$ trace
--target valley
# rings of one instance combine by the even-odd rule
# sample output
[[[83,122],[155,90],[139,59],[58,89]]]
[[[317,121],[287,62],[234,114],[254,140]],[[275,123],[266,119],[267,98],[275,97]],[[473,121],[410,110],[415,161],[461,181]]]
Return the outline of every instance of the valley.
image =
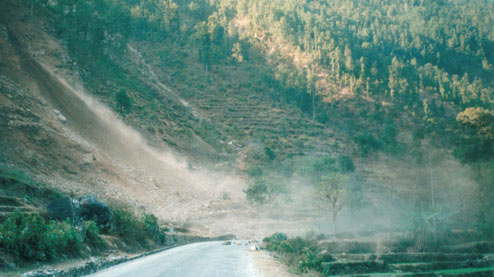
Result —
[[[7,222],[18,222],[17,227],[40,216],[48,227],[54,216],[45,207],[59,196],[77,200],[91,194],[117,214],[121,212],[147,233],[126,246],[125,233],[112,218],[111,228],[97,228],[109,248],[100,252],[82,250],[84,256],[137,252],[177,245],[172,236],[188,237],[179,243],[233,236],[239,239],[261,241],[261,247],[288,265],[291,274],[313,275],[376,274],[485,274],[492,274],[492,254],[494,173],[493,48],[494,34],[484,26],[493,22],[491,2],[476,0],[472,8],[464,1],[445,1],[441,4],[409,0],[382,3],[350,1],[208,1],[203,3],[187,0],[161,1],[150,0],[24,1],[5,0],[0,5],[0,175],[3,181],[0,193],[1,232],[9,233]],[[63,255],[55,259],[19,256],[25,265],[63,260],[80,254]],[[16,259],[7,242],[0,236],[0,256],[7,264]],[[58,222],[77,231],[83,246],[85,225]],[[270,246],[269,237],[275,233],[284,234]],[[461,14],[455,18],[447,9]]]

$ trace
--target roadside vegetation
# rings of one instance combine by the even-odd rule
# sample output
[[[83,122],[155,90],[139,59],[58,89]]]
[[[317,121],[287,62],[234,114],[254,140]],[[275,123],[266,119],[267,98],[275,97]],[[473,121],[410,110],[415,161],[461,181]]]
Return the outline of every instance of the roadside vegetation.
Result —
[[[5,263],[10,261],[19,266],[36,262],[51,262],[69,259],[103,254],[107,250],[116,248],[122,251],[127,251],[131,252],[147,250],[176,243],[176,237],[167,233],[168,228],[160,228],[157,218],[151,214],[136,215],[123,208],[112,208],[113,217],[108,225],[98,225],[94,220],[84,220],[75,222],[70,219],[56,219],[46,211],[47,204],[54,200],[62,198],[63,194],[49,189],[44,185],[37,182],[21,171],[4,168],[0,168],[0,217],[0,243],[1,263],[0,270],[7,270]]]
[[[146,213],[141,219],[124,210],[114,210],[114,217],[111,227],[106,229],[100,229],[94,221],[85,221],[80,224],[74,224],[68,219],[64,221],[57,221],[39,213],[26,213],[15,209],[0,225],[0,251],[2,250],[15,260],[21,260],[25,262],[51,261],[75,257],[81,257],[89,254],[93,255],[105,250],[108,246],[106,241],[100,235],[115,235],[121,240],[131,245],[129,249],[121,249],[132,251],[150,249],[167,244],[166,235],[160,228],[155,217]],[[85,246],[91,247],[90,253]]]
[[[303,237],[288,238],[284,233],[276,233],[263,239],[262,249],[269,251],[277,258],[289,266],[291,272],[305,276],[357,276],[368,276],[381,275],[386,276],[423,274],[429,276],[435,276],[443,274],[450,274],[469,273],[473,276],[491,276],[494,271],[493,262],[489,254],[492,249],[486,244],[469,245],[459,253],[457,248],[445,248],[438,252],[437,249],[431,252],[417,252],[416,247],[410,239],[405,237],[397,237],[381,241],[375,240],[355,240],[350,237],[346,240],[340,240],[336,241],[326,235],[309,232]]]
[[[493,2],[483,0],[465,1],[356,1],[261,0],[257,1],[128,0],[48,1],[26,1],[32,13],[54,18],[56,35],[66,44],[73,62],[68,65],[79,73],[89,91],[120,114],[126,122],[141,127],[148,136],[163,141],[180,151],[214,163],[226,162],[248,176],[250,183],[244,192],[246,200],[260,210],[284,196],[289,203],[288,180],[295,179],[315,190],[312,200],[321,200],[321,208],[331,222],[333,237],[338,238],[337,220],[344,211],[362,219],[374,208],[386,217],[395,215],[392,226],[382,227],[381,231],[409,232],[412,237],[408,242],[416,251],[437,250],[453,242],[493,240],[494,232],[494,88],[494,61]],[[297,272],[320,271],[324,258],[313,241],[300,239],[289,239],[279,234],[266,240],[269,248],[297,265]],[[113,229],[105,231],[141,246],[150,240],[163,244],[163,237],[153,216],[138,217],[124,210],[114,212]],[[160,78],[194,105],[205,117],[199,118],[173,97],[162,93],[135,69],[126,68],[129,42],[145,49],[142,60],[155,68]],[[11,230],[41,221],[22,214],[5,228]],[[47,226],[59,226],[69,234],[71,222],[53,222],[45,220],[42,234],[53,232]],[[78,229],[79,241],[84,241],[84,234]],[[90,238],[98,237],[93,225]]]
[[[298,237],[290,239],[283,233],[276,233],[271,236],[263,239],[264,246],[263,248],[269,251],[276,253],[281,260],[289,265],[299,274],[308,273],[312,271],[322,273],[325,267],[325,263],[331,262],[335,260],[331,255],[319,247],[317,245],[317,241],[311,238],[305,239]]]
[[[97,230],[92,227],[90,222],[87,229],[79,233],[70,221],[58,222],[52,220],[47,222],[40,214],[30,214],[22,213],[16,210],[0,225],[0,247],[16,259],[21,259],[27,261],[41,261],[52,260],[63,256],[70,257],[79,256],[81,252],[82,243],[94,244],[99,242],[100,238]]]

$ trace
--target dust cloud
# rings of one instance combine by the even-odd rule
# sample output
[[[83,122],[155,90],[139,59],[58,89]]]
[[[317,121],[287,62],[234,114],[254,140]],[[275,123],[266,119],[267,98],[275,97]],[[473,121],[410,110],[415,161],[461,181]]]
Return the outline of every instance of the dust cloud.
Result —
[[[35,77],[40,91],[47,100],[67,118],[66,129],[79,140],[91,146],[100,163],[107,162],[112,169],[114,179],[104,181],[113,187],[113,191],[119,190],[123,193],[116,192],[121,200],[132,203],[136,206],[143,207],[149,212],[153,212],[160,218],[167,221],[192,222],[199,218],[209,218],[219,211],[227,211],[243,210],[244,197],[242,191],[244,184],[244,180],[236,176],[232,176],[219,171],[208,170],[201,168],[190,169],[185,159],[165,147],[159,149],[149,145],[143,137],[135,130],[126,124],[107,107],[88,95],[80,85],[72,85],[46,68],[31,60],[27,63],[30,73]],[[229,222],[227,229],[233,228]]]
[[[339,239],[389,239],[394,236],[410,236],[419,232],[431,233],[435,227],[437,232],[450,232],[454,230],[466,232],[474,227],[475,216],[478,211],[478,184],[473,181],[471,169],[458,162],[448,151],[438,149],[428,145],[426,153],[431,155],[433,159],[419,162],[409,160],[386,157],[379,157],[370,165],[361,168],[357,165],[356,170],[345,174],[347,178],[341,188],[341,208],[337,217],[337,230]],[[259,212],[260,216],[251,224],[257,224],[264,235],[280,231],[292,236],[304,236],[308,233],[331,235],[333,225],[330,204],[317,194],[316,186],[311,178],[295,172],[292,176],[281,176],[277,173],[272,174],[265,182],[288,188],[270,203],[261,208]],[[307,160],[302,160],[299,165],[307,164]],[[326,172],[313,172],[322,176]],[[280,172],[279,168],[275,168],[272,172]]]
[[[246,203],[244,191],[248,178],[202,169],[190,169],[185,159],[169,149],[150,146],[138,132],[126,124],[107,107],[88,95],[80,85],[71,85],[44,67],[32,61],[30,65],[32,73],[38,77],[40,89],[48,100],[66,117],[69,129],[87,141],[118,168],[116,186],[126,190],[128,203],[134,201],[162,219],[203,226],[201,232],[207,235],[221,235],[227,233],[234,233],[243,238],[262,237],[277,232],[284,232],[290,235],[303,235],[310,231],[329,234],[332,228],[330,212],[327,205],[317,197],[315,188],[307,177],[296,173],[289,176],[273,176],[271,182],[285,190],[268,204],[260,207]],[[458,228],[469,225],[468,219],[474,212],[475,184],[470,181],[469,170],[457,162],[447,153],[436,153],[436,159],[429,165],[389,159],[382,159],[365,169],[359,168],[350,175],[344,189],[342,208],[337,220],[338,232],[344,236],[359,237],[372,233],[395,232],[407,232],[419,226],[429,226],[433,215],[439,228]],[[435,192],[434,199],[430,198],[432,188]],[[433,172],[432,180],[429,172]]]

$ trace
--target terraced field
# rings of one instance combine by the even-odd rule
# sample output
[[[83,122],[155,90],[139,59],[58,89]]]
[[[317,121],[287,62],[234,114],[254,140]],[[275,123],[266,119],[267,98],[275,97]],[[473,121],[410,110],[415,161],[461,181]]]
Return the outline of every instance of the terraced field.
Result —
[[[480,253],[399,253],[397,254],[346,254],[334,255],[337,261],[325,264],[325,272],[326,276],[494,276],[494,257],[492,254]]]
[[[42,187],[29,184],[29,181],[20,181],[13,177],[3,173],[0,170],[0,222],[1,222],[16,210],[27,213],[32,213],[34,212],[44,214],[46,213],[44,208],[48,202],[59,197],[59,194],[51,190]]]
[[[149,60],[144,58],[142,63],[146,63],[150,67],[143,67],[144,71],[152,68],[157,80],[147,80],[151,83],[162,82],[170,88],[165,94],[171,93],[180,97],[186,102],[189,109],[197,116],[196,120],[207,122],[219,132],[224,148],[228,152],[239,152],[250,144],[261,144],[272,149],[278,158],[285,158],[309,153],[313,155],[321,155],[339,153],[347,142],[342,133],[316,121],[312,120],[311,116],[290,104],[277,99],[273,100],[268,88],[258,83],[252,83],[255,78],[254,74],[242,66],[232,67],[231,71],[225,72],[218,68],[207,73],[203,72],[202,67],[191,60],[191,64],[195,65],[183,69],[178,77],[175,69],[164,66],[157,60]],[[163,47],[140,44],[136,47],[143,53],[147,53],[146,57],[153,56],[158,56]],[[233,147],[227,146],[232,141]]]

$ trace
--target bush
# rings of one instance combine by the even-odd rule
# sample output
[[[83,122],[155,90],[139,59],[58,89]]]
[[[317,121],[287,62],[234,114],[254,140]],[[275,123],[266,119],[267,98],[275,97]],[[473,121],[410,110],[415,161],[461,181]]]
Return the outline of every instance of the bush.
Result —
[[[266,250],[275,252],[281,255],[285,262],[293,266],[296,266],[299,273],[303,273],[312,270],[322,272],[323,268],[322,263],[334,261],[333,257],[327,253],[321,251],[319,250],[314,240],[305,240],[299,237],[292,239],[288,239],[286,235],[282,233],[276,233],[271,236],[263,239]]]
[[[132,111],[132,100],[128,95],[125,89],[120,89],[115,96],[115,100],[117,104],[117,108],[121,115],[124,116]]]
[[[105,245],[104,241],[103,241],[99,235],[99,230],[97,224],[93,221],[87,221],[85,222],[84,223],[84,231],[85,229],[84,236],[84,242],[86,242],[91,245],[95,247],[101,247]]]
[[[354,138],[355,143],[358,145],[360,153],[364,156],[368,156],[371,152],[378,150],[381,150],[383,146],[381,141],[378,140],[373,134],[366,132],[367,133],[356,135]]]
[[[70,221],[62,222],[51,221],[47,224],[43,218],[38,214],[30,214],[22,213],[16,210],[0,225],[0,247],[3,248],[14,257],[23,259],[29,261],[40,261],[52,259],[62,255],[66,255],[75,256],[80,254],[82,241],[80,235],[70,223]]]
[[[115,210],[113,219],[114,227],[114,232],[123,239],[129,242],[135,241],[138,242],[143,242],[146,237],[146,233],[145,228],[143,222],[140,221],[134,216],[129,212],[124,210]]]
[[[144,223],[144,227],[148,236],[150,236],[155,241],[160,244],[165,244],[166,242],[166,237],[161,231],[158,223],[158,219],[152,214],[145,214],[143,217]]]
[[[157,219],[154,215],[150,214],[146,214],[143,216],[144,222],[144,227],[147,233],[151,236],[155,236],[158,231],[159,233],[159,226],[157,220]]]
[[[145,214],[141,217],[137,217],[125,210],[115,210],[113,218],[113,233],[117,235],[127,242],[132,243],[136,242],[145,248],[149,247],[148,243],[150,239],[158,244],[163,245],[166,243],[166,234],[160,229],[157,218],[152,214]]]
[[[339,159],[339,163],[341,170],[343,173],[347,173],[354,172],[355,170],[355,166],[352,158],[348,156],[341,156]]]
[[[247,169],[246,172],[250,177],[257,178],[261,177],[264,173],[262,168],[258,166],[252,166]]]
[[[58,235],[58,242],[54,243],[59,253],[62,253],[72,255],[74,256],[80,254],[82,244],[82,240],[75,228],[71,225],[69,220],[63,222],[59,222],[51,221],[49,225],[49,230],[54,233]],[[48,235],[51,232],[47,232]]]
[[[261,180],[258,180],[248,186],[247,190],[243,191],[245,192],[247,201],[256,204],[261,205],[266,203],[268,199],[268,188],[265,182]]]
[[[324,269],[323,263],[331,262],[336,260],[329,254],[324,252],[320,252],[315,248],[306,248],[301,252],[302,256],[299,263],[299,272],[307,272],[310,270],[315,270],[321,273]]]
[[[268,159],[268,161],[273,161],[276,157],[276,155],[272,149],[268,147],[264,147],[264,152],[266,156]]]

